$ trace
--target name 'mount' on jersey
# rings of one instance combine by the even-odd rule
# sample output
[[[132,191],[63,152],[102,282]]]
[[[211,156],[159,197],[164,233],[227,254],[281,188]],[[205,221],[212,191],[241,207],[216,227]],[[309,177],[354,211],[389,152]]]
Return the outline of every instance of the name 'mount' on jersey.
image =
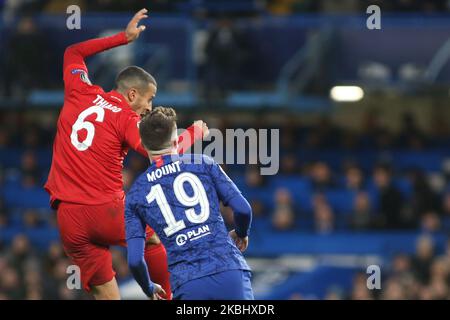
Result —
[[[147,173],[147,178],[149,182],[153,182],[157,179],[161,178],[164,174],[165,175],[178,172],[181,170],[179,161],[175,161],[175,162],[165,165],[160,168],[156,168],[156,169],[152,171]]]
[[[229,236],[220,211],[220,200],[226,205],[229,200],[241,192],[213,159],[203,155],[186,154],[181,156],[177,155],[171,155],[163,156],[152,164],[147,171],[137,178],[127,195],[126,206],[126,223],[127,239],[138,237],[145,237],[145,224],[150,225],[159,236],[167,251],[169,268],[173,289],[190,280],[216,273],[233,269],[250,270],[241,253]]]

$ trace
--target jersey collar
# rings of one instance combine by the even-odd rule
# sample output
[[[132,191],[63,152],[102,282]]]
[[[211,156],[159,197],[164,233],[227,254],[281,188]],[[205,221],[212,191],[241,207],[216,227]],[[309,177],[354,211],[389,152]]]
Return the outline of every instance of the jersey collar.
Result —
[[[111,90],[111,91],[107,93],[112,97],[114,97],[117,102],[122,106],[120,107],[126,107],[131,109],[131,107],[128,103],[125,98],[122,94],[115,90]]]
[[[175,154],[168,154],[166,155],[162,155],[154,156],[151,158],[152,166],[155,165],[157,169],[158,168],[166,164],[173,162],[173,161],[175,157],[179,157],[179,155]]]

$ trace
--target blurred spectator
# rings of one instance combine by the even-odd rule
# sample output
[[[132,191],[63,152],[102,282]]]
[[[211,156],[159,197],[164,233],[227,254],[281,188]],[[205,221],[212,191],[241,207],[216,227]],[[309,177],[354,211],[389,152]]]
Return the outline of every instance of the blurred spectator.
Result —
[[[10,139],[8,130],[5,128],[0,128],[0,148],[4,148],[8,146],[10,142]]]
[[[366,284],[367,279],[366,275],[363,273],[359,273],[357,274],[356,274],[353,280],[353,287],[350,298],[353,300],[372,300],[373,298],[368,288],[367,287],[367,282]]]
[[[314,226],[316,233],[323,234],[331,233],[335,227],[334,222],[335,224],[334,218],[335,219],[333,211],[323,195],[316,195],[313,200],[314,212]]]
[[[409,113],[405,113],[402,118],[402,126],[401,131],[398,138],[398,143],[399,147],[404,147],[406,146],[412,149],[421,149],[425,144],[423,131],[419,127],[413,115]]]
[[[275,195],[275,207],[274,212],[272,216],[272,223],[275,229],[282,231],[289,230],[293,228],[295,224],[295,215],[292,200],[292,196],[290,192],[286,189],[279,188],[281,189],[276,190]]]
[[[33,125],[31,123],[23,133],[23,146],[30,149],[34,149],[38,147],[41,143],[40,142],[40,137],[41,131]]]
[[[413,225],[414,221],[418,221],[421,215],[431,211],[435,211],[439,209],[439,204],[438,197],[432,189],[423,171],[416,169],[409,172],[408,177],[412,187],[412,195],[407,204],[404,211],[406,216],[407,216],[410,224]]]
[[[441,223],[439,217],[436,212],[431,211],[427,211],[422,217],[421,222],[421,227],[422,231],[430,233],[434,233],[440,231],[441,227]]]
[[[328,165],[324,162],[318,161],[312,165],[311,172],[311,178],[314,190],[320,192],[336,187],[336,185],[333,179],[331,171]]]
[[[338,287],[334,287],[334,286],[330,288],[329,289],[324,298],[326,300],[340,300],[344,299],[344,290]]]
[[[225,98],[229,90],[239,88],[240,84],[241,74],[248,56],[248,50],[246,45],[247,41],[244,37],[234,25],[232,20],[227,18],[222,18],[217,21],[215,26],[211,31],[205,47],[207,59],[206,65],[205,86],[206,97],[208,101],[220,101]]]
[[[245,175],[245,180],[246,186],[247,186],[252,189],[257,189],[262,187],[265,186],[266,182],[266,176],[261,175],[260,172],[260,168],[257,166],[249,166],[246,168]]]
[[[41,171],[38,165],[37,160],[35,153],[31,151],[28,151],[23,153],[21,160],[21,166],[20,170],[22,178],[22,186],[26,188],[30,188],[36,186],[40,179]]]
[[[44,10],[46,13],[53,14],[61,14],[61,12],[66,12],[67,8],[71,5],[75,5],[79,6],[82,10],[86,8],[85,1],[81,0],[47,0],[42,2],[46,3],[45,4]],[[119,2],[117,1],[105,0],[101,0],[99,1],[88,1],[90,2],[97,3],[95,2],[102,3],[108,2],[110,3]]]
[[[7,256],[9,264],[16,270],[22,274],[24,266],[27,260],[31,258],[33,255],[32,249],[31,249],[28,238],[25,235],[19,234],[14,237],[11,246],[11,250]]]
[[[427,284],[430,279],[430,267],[431,267],[434,255],[434,245],[433,240],[427,236],[423,236],[418,239],[416,246],[416,254],[413,258],[412,263],[413,270],[418,280],[421,284]]]
[[[353,230],[357,231],[368,230],[373,228],[373,214],[369,198],[367,194],[368,193],[360,192],[356,196],[354,202],[353,212],[352,212],[350,224]]]
[[[52,51],[48,50],[48,45],[47,38],[41,33],[31,16],[24,16],[18,21],[16,32],[11,36],[8,46],[5,66],[4,83],[6,96],[12,96],[25,97],[30,88],[41,88],[49,84],[48,71],[52,60],[51,55]],[[39,57],[39,63],[36,63],[35,57]]]
[[[450,280],[450,264],[449,266],[448,261],[446,258],[440,257],[441,258],[436,258],[433,262],[431,266],[430,272],[431,276],[431,283],[441,283],[446,286],[450,284],[449,282]]]
[[[5,227],[8,225],[8,213],[6,208],[4,204],[3,198],[0,195],[0,228]]]
[[[44,259],[43,266],[44,266],[44,270],[48,273],[52,273],[53,271],[54,266],[56,265],[58,261],[64,259],[65,257],[62,246],[59,242],[52,242],[49,246],[48,251],[47,249],[47,254]]]
[[[20,284],[18,272],[14,269],[9,267],[5,267],[2,271],[0,275],[0,291],[4,293],[8,298],[13,299],[20,299],[23,295],[22,289]]]
[[[405,283],[409,283],[410,281],[414,276],[414,275],[411,268],[411,260],[409,256],[405,254],[398,254],[393,258],[392,263],[392,268],[390,274],[391,277],[393,277],[397,278],[400,282]]]
[[[298,168],[297,157],[293,154],[286,154],[282,156],[280,164],[280,173],[286,175],[293,175],[298,174]]]
[[[291,230],[294,226],[295,222],[294,218],[294,214],[291,208],[287,207],[276,207],[272,218],[272,223],[275,229],[279,231],[284,231]]]
[[[444,226],[446,229],[446,231],[450,231],[450,191],[446,191],[448,192],[444,193],[442,201],[442,217]]]
[[[43,222],[38,212],[34,209],[27,209],[23,214],[23,223],[25,227],[31,228],[35,228],[40,226],[44,223]]]
[[[385,290],[383,290],[381,297],[382,300],[402,300],[406,299],[406,293],[404,289],[400,283],[394,278],[388,280],[385,286]]]
[[[267,9],[271,14],[278,15],[287,15],[300,12],[312,12],[319,11],[323,6],[323,2],[326,2],[326,0],[267,0]]]
[[[345,178],[346,188],[350,190],[357,191],[362,190],[364,187],[364,178],[362,170],[356,165],[351,165],[345,169]]]
[[[381,220],[382,227],[390,229],[401,229],[411,227],[403,219],[402,213],[403,201],[403,196],[394,185],[392,179],[392,172],[389,166],[385,165],[377,165],[374,170],[373,177],[375,185],[377,189],[379,200],[379,213]]]
[[[253,199],[249,201],[252,208],[253,217],[263,217],[267,215],[266,209],[262,201],[257,199]]]
[[[391,138],[388,132],[380,119],[377,111],[372,110],[366,113],[365,112],[362,122],[362,131],[361,138],[362,146],[366,148],[373,148],[375,147],[379,148],[384,149],[389,147],[391,142]]]

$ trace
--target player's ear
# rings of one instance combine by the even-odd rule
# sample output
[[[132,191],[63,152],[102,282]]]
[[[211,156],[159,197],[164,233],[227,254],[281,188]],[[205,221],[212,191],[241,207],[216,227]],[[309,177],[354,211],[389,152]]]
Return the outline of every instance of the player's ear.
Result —
[[[129,90],[128,93],[128,98],[130,102],[132,102],[136,99],[137,95],[137,90],[133,88]]]

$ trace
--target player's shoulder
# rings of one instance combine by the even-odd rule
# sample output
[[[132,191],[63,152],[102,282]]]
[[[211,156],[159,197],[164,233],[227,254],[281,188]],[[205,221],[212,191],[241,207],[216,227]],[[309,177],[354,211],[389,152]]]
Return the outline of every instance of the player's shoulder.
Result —
[[[65,81],[70,83],[70,87],[75,91],[79,91],[82,94],[89,94],[93,92],[100,93],[98,94],[103,94],[104,92],[103,88],[97,85],[93,84],[89,78],[88,72],[85,66],[77,64],[73,64],[66,67],[64,73],[64,77]]]
[[[189,154],[184,154],[179,157],[180,162],[187,164],[209,165],[211,165],[215,164],[215,163],[214,159],[206,155],[202,154],[191,154],[187,153]]]

